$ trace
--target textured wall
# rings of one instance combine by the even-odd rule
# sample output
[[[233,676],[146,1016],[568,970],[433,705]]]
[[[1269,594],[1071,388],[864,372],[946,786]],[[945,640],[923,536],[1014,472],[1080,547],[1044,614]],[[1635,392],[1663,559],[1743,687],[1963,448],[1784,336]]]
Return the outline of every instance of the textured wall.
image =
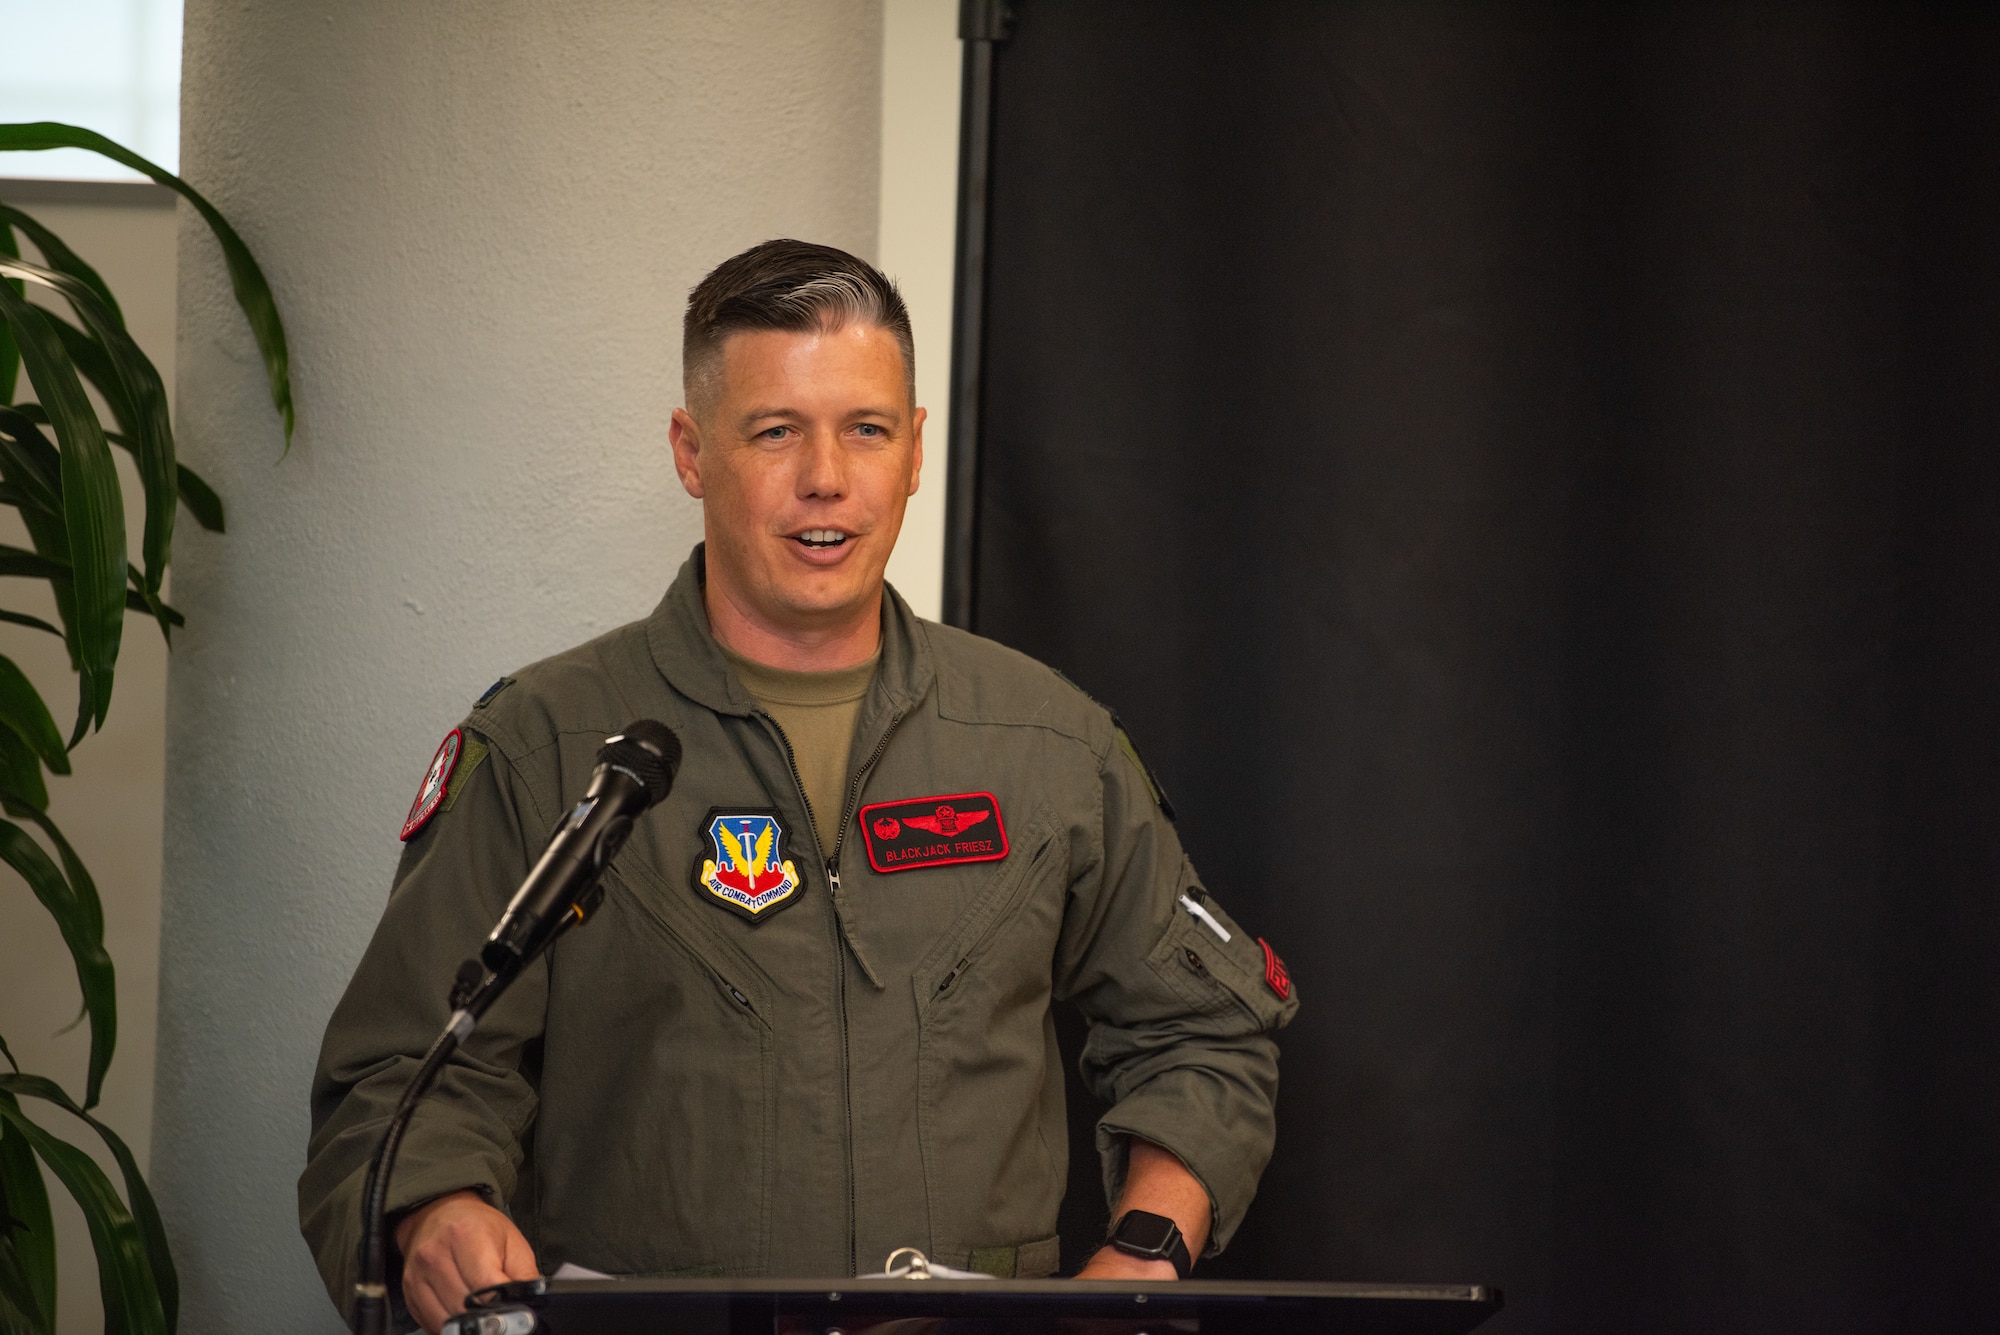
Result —
[[[191,621],[171,663],[155,1174],[183,1268],[190,1331],[336,1330],[295,1230],[293,1187],[307,1132],[305,1093],[322,1024],[374,924],[398,847],[394,835],[438,738],[498,673],[648,611],[698,531],[698,512],[673,479],[664,428],[678,396],[678,321],[687,288],[713,263],[752,241],[788,233],[874,253],[878,188],[880,0],[495,4],[190,1],[186,17],[182,169],[232,216],[265,263],[290,328],[301,426],[288,460],[214,246],[193,222],[182,230],[179,409],[186,452],[231,504],[231,533],[182,537],[174,593]]]
[[[918,493],[910,500],[887,577],[920,615],[934,619],[941,616],[950,353],[954,274],[961,55],[956,0],[883,0],[882,132],[879,264],[898,284],[910,311],[916,343],[916,389],[919,403],[929,411],[925,429],[926,456]]]

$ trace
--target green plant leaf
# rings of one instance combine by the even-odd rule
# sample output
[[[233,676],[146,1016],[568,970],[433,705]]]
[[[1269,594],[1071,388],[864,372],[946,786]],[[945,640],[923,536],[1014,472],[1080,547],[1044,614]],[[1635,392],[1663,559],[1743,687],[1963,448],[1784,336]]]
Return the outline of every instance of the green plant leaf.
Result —
[[[60,458],[55,448],[41,433],[37,424],[28,415],[13,407],[0,407],[0,477],[31,496],[39,508],[59,518],[62,513],[60,486]]]
[[[55,1335],[54,1328],[44,1322],[34,1305],[32,1286],[5,1229],[0,1227],[0,1335]]]
[[[145,614],[155,619],[162,626],[163,635],[170,639],[169,630],[185,626],[185,617],[175,609],[137,589],[128,589],[126,595],[126,606],[128,610]]]
[[[75,888],[26,831],[11,821],[0,821],[0,858],[20,874],[54,920],[71,954],[91,1026],[90,1082],[84,1106],[96,1105],[103,1075],[115,1050],[117,1031],[115,968],[103,947],[101,906],[86,876]],[[74,856],[62,842],[66,862],[75,864]],[[19,802],[10,804],[9,810],[21,815]],[[1,749],[12,734],[0,734]],[[45,830],[52,828],[38,819]]]
[[[205,481],[184,465],[178,465],[178,495],[196,521],[206,530],[218,533],[225,532],[225,512],[222,500]]]
[[[0,576],[9,576],[69,580],[71,576],[70,566],[66,562],[49,559],[38,554],[0,543]]]
[[[62,737],[39,693],[16,664],[4,656],[0,656],[0,722],[11,728],[31,747],[50,770],[58,774],[68,774],[70,769]]]
[[[45,310],[45,315],[81,377],[99,390],[121,431],[129,433],[134,429],[136,413],[128,389],[104,344],[82,329]]]
[[[83,1108],[77,1106],[58,1085],[44,1077],[0,1074],[0,1090],[17,1096],[45,1099],[86,1122],[101,1138],[119,1166],[131,1212],[145,1242],[150,1267],[161,1301],[169,1332],[177,1323],[178,1290],[177,1275],[167,1244],[166,1234],[153,1196],[130,1149],[114,1131]]]
[[[213,532],[224,532],[224,509],[221,499],[206,482],[184,464],[177,464],[177,489],[180,500],[202,527]],[[118,432],[106,432],[107,439],[130,452],[133,448],[130,438]]]
[[[0,321],[0,403],[12,403],[19,369],[19,353],[11,331],[4,323]],[[0,225],[0,256],[19,258],[19,248],[11,227]],[[18,281],[6,280],[17,296],[24,293],[23,285]]]
[[[10,408],[0,406],[0,478],[12,486],[36,492],[43,503],[19,511],[23,524],[28,529],[38,556],[61,563],[67,570],[68,554],[66,528],[60,516],[60,460],[57,450],[38,430],[39,405],[28,404]],[[75,627],[75,603],[67,573],[50,581],[73,671],[78,667]]]
[[[67,745],[73,750],[87,734],[93,719],[98,716],[100,692],[108,697],[109,681],[79,666],[75,669],[78,677],[78,713]]]
[[[93,878],[67,839],[46,813],[0,798],[0,807],[13,817],[33,822],[57,849],[74,903],[77,935],[102,949],[103,929],[103,905]],[[115,976],[108,976],[114,985],[109,993],[99,998],[86,989],[77,1019],[60,1031],[64,1034],[88,1017],[93,1026],[84,1108],[94,1107],[99,1102],[103,1081],[113,1054],[116,1039]],[[82,967],[79,963],[79,978],[82,983]]]
[[[104,1173],[88,1155],[28,1120],[12,1093],[0,1092],[0,1117],[20,1133],[82,1208],[96,1254],[107,1335],[164,1335],[169,1330],[141,1228]],[[0,1077],[11,1081],[22,1077]]]
[[[8,1300],[45,1330],[53,1332],[56,1313],[56,1264],[53,1223],[45,1184],[31,1147],[9,1124],[0,1124],[0,1229],[6,1233],[5,1244],[14,1274],[7,1277]]]
[[[101,942],[103,933],[103,915],[101,901],[94,881],[66,838],[45,813],[10,809],[8,814],[34,822],[56,847],[82,917],[82,928],[92,940]],[[97,1098],[94,1083],[84,1102],[86,1107],[95,1106]]]
[[[57,435],[75,611],[76,649],[80,672],[94,679],[93,715],[100,727],[108,709],[110,675],[114,669],[122,633],[125,554],[123,505],[109,445],[53,329],[42,314],[0,283],[0,312],[14,330],[26,369]],[[30,268],[17,261],[0,260],[0,274]]]
[[[15,624],[44,631],[60,638],[64,635],[60,628],[34,616],[0,609],[0,623]]]
[[[145,523],[142,547],[149,591],[157,592],[164,577],[176,508],[175,452],[164,385],[150,360],[88,285],[73,275],[21,262],[0,259],[0,274],[12,272],[60,293],[87,327],[82,330],[52,315],[43,314],[78,372],[98,388],[127,437],[126,446],[137,464],[145,499]]]
[[[59,613],[66,624],[73,622],[74,615],[72,587],[67,563],[0,543],[0,575],[47,579],[56,598]],[[80,681],[79,723],[68,745],[73,747],[81,738],[93,713],[89,683]],[[47,623],[34,618],[11,612],[0,614],[0,619],[54,631]],[[72,668],[82,672],[75,653],[73,632],[60,632],[71,650]]]
[[[36,245],[48,267],[75,277],[86,284],[123,328],[124,319],[114,295],[98,273],[64,242],[37,219],[10,206],[0,202],[0,225],[12,225]]]
[[[154,618],[160,627],[164,639],[171,645],[171,630],[186,623],[184,617],[169,607],[152,591],[146,588],[144,576],[139,570],[128,563],[128,588],[126,592],[126,610],[141,612]]]
[[[286,338],[270,288],[248,247],[211,203],[180,178],[93,130],[52,122],[14,124],[0,124],[0,151],[36,151],[70,147],[93,151],[140,172],[186,198],[205,219],[223,251],[236,299],[250,324],[266,368],[270,397],[282,419],[287,451],[294,431],[294,411],[289,376]]]
[[[32,749],[10,728],[0,728],[0,799],[16,808],[34,811],[46,810],[48,799],[40,761]]]
[[[54,316],[47,317],[80,374],[100,391],[122,431],[106,433],[106,438],[132,455],[140,477],[145,507],[142,558],[146,564],[145,588],[157,593],[169,559],[177,498],[175,450],[163,386],[149,358],[120,330],[106,326],[102,309],[86,312],[79,306],[79,313],[103,334],[88,333]]]

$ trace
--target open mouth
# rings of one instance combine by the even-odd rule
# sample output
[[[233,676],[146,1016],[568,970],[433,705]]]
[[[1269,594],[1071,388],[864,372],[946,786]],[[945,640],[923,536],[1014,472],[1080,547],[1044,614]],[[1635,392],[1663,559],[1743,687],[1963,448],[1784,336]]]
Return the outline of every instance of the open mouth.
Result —
[[[793,540],[810,549],[817,550],[826,550],[840,547],[853,536],[841,530],[826,528],[816,528],[794,535]]]

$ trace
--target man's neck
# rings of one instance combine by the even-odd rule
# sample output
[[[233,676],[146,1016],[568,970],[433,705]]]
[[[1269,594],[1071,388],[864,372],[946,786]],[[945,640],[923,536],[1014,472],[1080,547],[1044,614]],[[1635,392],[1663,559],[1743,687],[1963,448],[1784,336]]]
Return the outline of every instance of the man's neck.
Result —
[[[702,592],[711,630],[718,642],[742,657],[761,664],[790,671],[827,672],[856,666],[873,658],[879,650],[881,638],[880,590],[873,604],[835,621],[797,627],[774,625],[732,594],[711,572]]]

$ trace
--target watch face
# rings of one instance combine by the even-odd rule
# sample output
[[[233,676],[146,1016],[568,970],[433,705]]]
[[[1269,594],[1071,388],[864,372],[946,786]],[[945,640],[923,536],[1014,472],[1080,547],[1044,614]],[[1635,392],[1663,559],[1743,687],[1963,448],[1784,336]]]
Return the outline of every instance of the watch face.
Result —
[[[1177,1227],[1171,1219],[1148,1212],[1133,1210],[1122,1217],[1114,1234],[1114,1240],[1121,1248],[1148,1254],[1164,1256],[1170,1248]]]

